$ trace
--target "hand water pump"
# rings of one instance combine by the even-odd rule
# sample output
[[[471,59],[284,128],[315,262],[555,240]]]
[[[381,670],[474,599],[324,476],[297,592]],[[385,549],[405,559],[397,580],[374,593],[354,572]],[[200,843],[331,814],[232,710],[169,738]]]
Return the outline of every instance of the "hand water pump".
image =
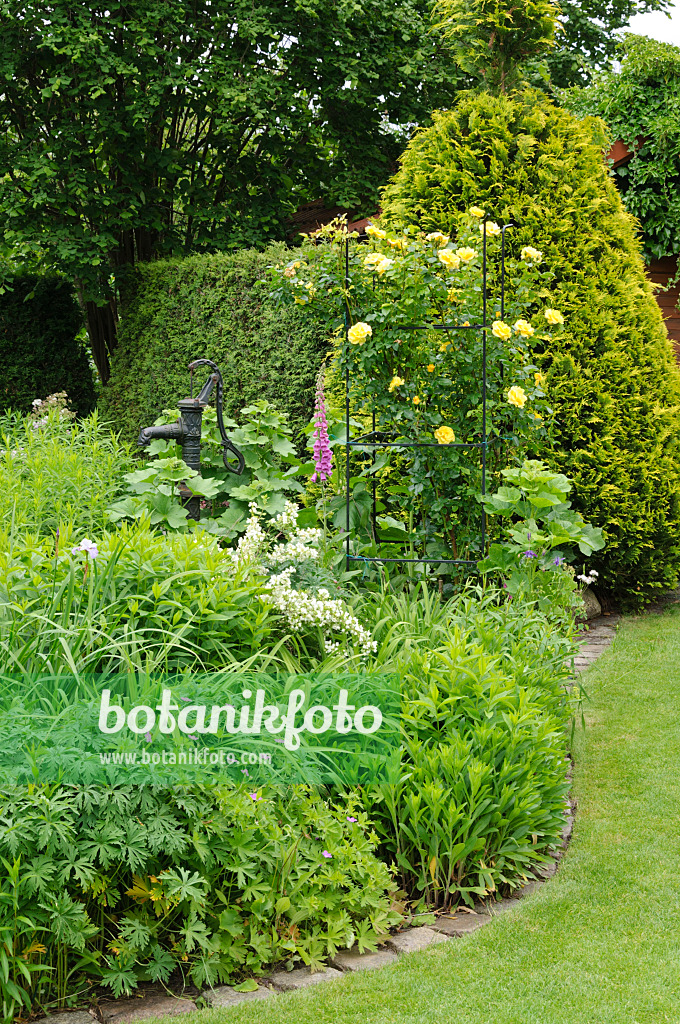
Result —
[[[191,396],[179,401],[180,416],[175,423],[142,428],[137,444],[141,449],[155,439],[177,442],[181,444],[183,461],[192,469],[200,473],[200,453],[203,411],[207,407],[210,396],[216,385],[216,403],[217,421],[222,443],[224,468],[237,475],[243,474],[245,464],[243,455],[227,436],[223,420],[223,382],[221,373],[217,365],[209,359],[196,359],[188,365],[191,378]],[[189,517],[198,521],[200,517],[200,498],[192,495],[186,486],[181,483],[180,490],[184,507],[188,509]],[[212,372],[197,397],[193,398],[193,371],[204,365],[210,367]]]

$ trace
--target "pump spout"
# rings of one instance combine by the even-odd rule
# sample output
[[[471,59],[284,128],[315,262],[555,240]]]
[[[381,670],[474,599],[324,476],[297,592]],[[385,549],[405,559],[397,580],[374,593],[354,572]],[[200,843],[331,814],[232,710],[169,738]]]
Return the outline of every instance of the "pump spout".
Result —
[[[139,448],[144,448],[155,439],[161,439],[167,441],[182,441],[184,433],[182,422],[178,421],[172,424],[146,427],[141,430],[137,443]]]

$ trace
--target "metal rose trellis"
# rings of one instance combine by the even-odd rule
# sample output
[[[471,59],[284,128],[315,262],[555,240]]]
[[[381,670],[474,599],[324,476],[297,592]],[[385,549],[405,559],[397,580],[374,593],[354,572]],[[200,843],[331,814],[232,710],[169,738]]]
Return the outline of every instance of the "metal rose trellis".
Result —
[[[375,450],[389,448],[404,450],[437,449],[444,459],[448,450],[479,450],[481,458],[481,495],[486,496],[487,470],[487,449],[489,442],[487,431],[487,332],[489,325],[487,319],[487,221],[484,217],[482,235],[482,323],[466,324],[439,323],[400,325],[399,331],[450,331],[477,332],[481,342],[481,437],[476,441],[462,442],[453,440],[439,441],[387,440],[385,434],[376,430],[376,413],[372,411],[372,430],[352,439],[351,431],[350,370],[347,364],[345,371],[345,430],[346,562],[348,569],[351,562],[374,563],[412,563],[438,565],[444,564],[474,566],[484,556],[486,541],[486,516],[480,504],[479,558],[437,557],[399,555],[395,557],[358,555],[351,554],[350,506],[351,498],[350,452],[352,448],[360,449],[371,448]],[[508,223],[501,228],[500,279],[500,320],[505,318],[505,234],[512,224]],[[372,485],[372,509],[373,535],[377,538],[377,482],[373,474]],[[345,287],[348,291],[351,286],[349,267],[349,237],[345,241]],[[345,310],[345,342],[349,343],[349,316]]]
[[[551,414],[546,399],[546,378],[534,361],[549,352],[553,329],[561,330],[563,318],[558,310],[544,307],[554,272],[541,267],[542,252],[526,244],[518,257],[506,251],[506,233],[513,225],[498,226],[477,206],[460,215],[455,236],[411,227],[394,236],[373,224],[368,226],[366,245],[338,221],[319,231],[285,267],[272,267],[278,296],[324,316],[338,338],[337,364],[344,379],[344,439],[337,436],[340,423],[334,412],[330,433],[344,448],[344,474],[322,461],[329,444],[321,380],[317,383],[317,411],[314,436],[316,477],[330,480],[335,494],[330,504],[334,524],[344,530],[346,563],[419,563],[425,566],[473,566],[484,556],[488,529],[480,501],[513,454],[517,459],[544,434]]]

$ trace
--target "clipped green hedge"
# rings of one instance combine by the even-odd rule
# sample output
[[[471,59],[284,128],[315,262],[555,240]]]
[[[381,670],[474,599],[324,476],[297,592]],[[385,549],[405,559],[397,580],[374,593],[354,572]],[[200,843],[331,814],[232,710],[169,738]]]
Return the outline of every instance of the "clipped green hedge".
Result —
[[[197,255],[184,259],[169,259],[137,266],[119,328],[119,344],[112,361],[111,378],[98,405],[104,417],[114,421],[126,439],[134,440],[143,426],[151,424],[164,408],[171,408],[190,393],[190,377],[186,367],[193,358],[210,358],[219,365],[225,382],[224,413],[238,419],[239,409],[263,397],[287,414],[296,434],[309,422],[313,413],[315,380],[328,348],[324,328],[295,308],[276,308],[268,294],[268,285],[260,283],[269,264],[289,258],[289,252],[283,244],[270,246],[265,252],[242,250],[232,254]],[[194,394],[203,384],[209,372],[205,368],[195,375]]]
[[[580,121],[536,91],[527,91],[512,98],[465,93],[454,111],[437,113],[433,126],[416,134],[402,158],[401,168],[383,193],[383,221],[394,227],[412,223],[425,230],[452,229],[460,212],[474,203],[485,207],[494,220],[517,225],[508,235],[513,253],[529,243],[540,249],[555,278],[551,303],[565,315],[566,329],[557,348],[540,355],[548,380],[548,396],[556,414],[548,450],[535,453],[575,480],[575,505],[587,520],[605,530],[607,547],[588,562],[601,573],[600,585],[617,599],[635,605],[675,583],[680,566],[680,378],[658,307],[645,274],[635,222],[625,209],[603,162],[604,125],[593,117]]]
[[[25,413],[31,411],[33,400],[65,390],[73,410],[84,415],[93,409],[95,401],[95,386],[88,357],[79,334],[83,326],[83,318],[71,285],[61,277],[20,274],[11,280],[9,289],[0,296],[0,413],[11,409]]]

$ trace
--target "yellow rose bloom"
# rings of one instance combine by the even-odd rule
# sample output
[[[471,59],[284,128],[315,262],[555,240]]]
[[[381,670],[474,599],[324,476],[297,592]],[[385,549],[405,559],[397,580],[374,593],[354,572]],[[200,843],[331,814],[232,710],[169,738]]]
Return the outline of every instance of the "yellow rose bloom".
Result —
[[[435,368],[435,365],[431,363],[427,365],[427,371],[431,373],[434,372]]]
[[[544,374],[540,372],[537,372],[534,374],[535,384],[538,387],[542,387],[546,379]]]
[[[460,259],[458,255],[453,253],[450,249],[440,249],[438,253],[439,259],[448,270],[457,270],[460,265]]]
[[[523,408],[527,400],[526,394],[522,387],[518,386],[512,386],[507,393],[507,399],[508,403],[519,408]]]
[[[446,353],[447,350],[451,343],[452,342],[444,342],[439,345],[439,352],[444,353]]]
[[[455,289],[452,288],[447,291],[447,301],[450,303],[454,303],[457,297],[457,293]]]
[[[370,325],[364,322],[358,322],[351,327],[348,332],[348,338],[351,344],[356,345],[363,344],[367,337],[372,336],[372,329]]]
[[[505,341],[509,340],[512,334],[512,330],[509,325],[500,320],[494,320],[492,327],[492,334],[498,338]]]
[[[284,270],[284,274],[287,278],[291,278],[296,276],[296,269],[302,265],[301,261],[298,260],[288,265]]]
[[[412,400],[414,405],[418,405],[420,404],[420,400],[419,396],[416,395]]]
[[[455,435],[453,430],[448,426],[440,426],[434,433],[435,438],[439,444],[449,444],[455,441]]]
[[[442,247],[447,245],[449,241],[449,236],[442,233],[443,232],[435,231],[437,232],[432,232],[426,235],[426,241],[435,243]]]
[[[564,316],[558,311],[551,308],[547,308],[544,313],[546,319],[549,325],[553,325],[564,324]]]
[[[469,212],[473,217],[481,219],[485,214],[485,210],[477,206],[472,206]]]
[[[404,238],[398,239],[388,238],[387,240],[389,245],[393,248],[399,249],[403,251],[407,250],[408,244],[408,239]]]
[[[372,224],[369,224],[366,228],[366,234],[370,237],[375,238],[379,240],[383,240],[387,237],[387,233],[379,228]]]
[[[387,270],[394,264],[394,260],[386,257],[383,257],[379,263],[375,267],[376,272],[380,275],[384,274],[386,270]]]
[[[542,252],[531,246],[524,246],[521,251],[521,258],[526,261],[530,261],[538,264],[542,259]]]
[[[462,262],[469,263],[477,254],[476,250],[469,247],[463,247],[456,250],[456,254]]]
[[[383,254],[375,252],[370,254],[366,256],[363,262],[364,267],[372,270],[385,258]]]
[[[501,234],[501,228],[496,222],[490,221],[485,224],[487,225],[481,224],[479,226],[480,233],[485,234],[484,229],[486,226],[486,236],[497,236]]]
[[[520,319],[515,322],[514,327],[515,332],[521,335],[522,337],[527,338],[531,337],[535,332],[533,327],[527,320]]]
[[[393,392],[397,387],[401,386],[405,383],[404,379],[396,375],[393,377],[388,389],[389,392]]]

